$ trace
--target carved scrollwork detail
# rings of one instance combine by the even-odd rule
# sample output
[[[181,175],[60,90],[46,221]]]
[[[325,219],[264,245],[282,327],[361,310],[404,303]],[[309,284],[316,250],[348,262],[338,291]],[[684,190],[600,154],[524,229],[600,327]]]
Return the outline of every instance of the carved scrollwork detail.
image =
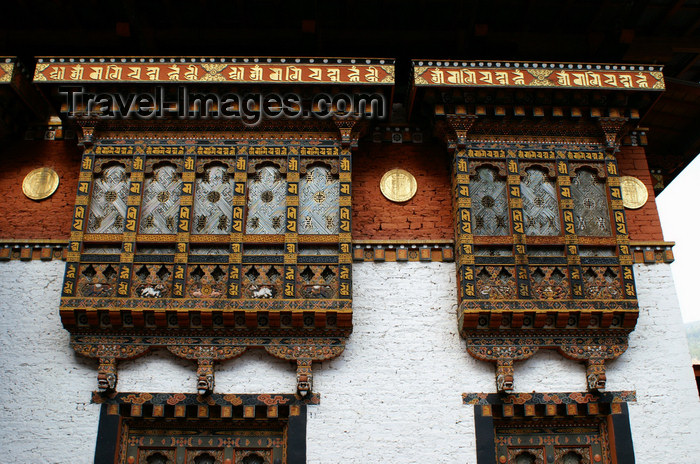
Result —
[[[112,358],[120,360],[124,360],[133,359],[146,353],[151,347],[144,345],[111,344],[101,343],[94,344],[72,344],[74,350],[80,355],[91,358]]]
[[[451,115],[447,117],[448,123],[454,134],[456,144],[458,148],[465,148],[467,141],[467,135],[473,126],[477,118],[478,117],[472,115],[466,116],[457,116]]]
[[[495,345],[485,345],[481,346],[477,344],[468,343],[467,348],[468,352],[474,357],[479,360],[495,362],[502,360],[520,361],[525,360],[533,356],[540,348],[536,346],[527,346],[505,345],[501,346]]]
[[[587,361],[586,372],[586,377],[588,390],[592,392],[601,391],[605,389],[606,381],[606,377],[604,360],[597,358],[592,358]]]
[[[311,393],[313,388],[313,384],[312,361],[308,359],[301,359],[297,361],[297,393],[303,397]]]
[[[514,363],[512,359],[497,360],[496,369],[496,384],[498,392],[512,392],[514,388]]]
[[[167,347],[168,351],[181,358],[196,360],[204,359],[217,360],[228,360],[239,356],[245,352],[247,348],[246,346],[200,346],[178,345],[172,345]]]
[[[309,344],[303,341],[298,344],[293,340],[289,340],[287,344],[271,345],[265,346],[265,350],[271,355],[284,360],[290,360],[309,359],[315,361],[321,361],[335,358],[341,354],[345,349],[345,345]]]
[[[621,343],[611,340],[600,339],[595,341],[598,343],[592,343],[588,340],[581,340],[582,344],[568,344],[558,347],[559,352],[569,359],[580,360],[600,359],[604,360],[615,359],[625,352],[628,346],[626,343]]]
[[[344,350],[344,344],[333,345],[325,344],[313,344],[313,341],[302,339],[286,339],[280,344],[265,346],[265,350],[271,355],[281,359],[289,360],[293,360],[297,362],[297,393],[302,397],[312,393],[313,383],[312,362],[326,360],[334,358],[341,354]]]
[[[215,380],[214,379],[214,361],[210,359],[198,359],[197,380],[197,390],[200,395],[209,394],[213,392]]]

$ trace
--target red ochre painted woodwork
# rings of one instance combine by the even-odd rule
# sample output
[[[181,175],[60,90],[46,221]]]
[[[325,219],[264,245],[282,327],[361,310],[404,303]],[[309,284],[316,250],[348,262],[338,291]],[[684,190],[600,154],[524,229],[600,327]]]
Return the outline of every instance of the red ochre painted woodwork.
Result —
[[[428,62],[414,60],[414,82],[415,86],[498,87],[514,88],[521,87],[539,88],[602,89],[653,90],[662,91],[665,87],[661,66],[624,66],[593,64],[489,62]]]
[[[0,223],[0,239],[67,239],[69,235],[78,177],[78,168],[80,161],[80,151],[74,140],[60,141],[49,141],[21,140],[0,149],[0,154],[5,165],[0,172],[0,196],[3,202],[3,219]],[[59,187],[50,198],[38,201],[27,198],[22,191],[22,183],[25,176],[33,170],[42,167],[50,167],[59,175]]]
[[[404,240],[427,239],[437,240],[453,238],[453,228],[450,183],[447,156],[439,145],[368,143],[361,144],[357,152],[353,154],[353,240],[374,239]],[[405,169],[416,177],[417,191],[413,198],[403,203],[395,203],[383,196],[380,190],[380,181],[385,172],[395,168]]]
[[[137,58],[85,59],[84,60],[40,58],[35,70],[34,82],[129,82],[133,83],[164,82],[168,83],[179,82],[187,83],[202,82],[227,83],[261,83],[282,84],[286,83],[313,84],[353,84],[390,85],[394,83],[394,71],[393,60],[375,59],[303,59],[259,59],[255,58],[193,59],[155,58]]]

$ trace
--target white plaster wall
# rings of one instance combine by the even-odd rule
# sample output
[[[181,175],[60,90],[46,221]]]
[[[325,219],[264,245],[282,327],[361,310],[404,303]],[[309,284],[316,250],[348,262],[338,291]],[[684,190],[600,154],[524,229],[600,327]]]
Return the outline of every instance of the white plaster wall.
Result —
[[[461,393],[468,391],[492,391],[494,383],[493,365],[478,362],[469,356],[457,331],[455,265],[448,263],[364,263],[353,266],[353,331],[345,353],[315,370],[315,390],[321,394],[321,404],[309,408],[307,463],[312,464],[383,462],[401,464],[435,462],[450,464],[474,464],[476,460],[473,408],[461,405]]]
[[[634,269],[640,307],[640,314],[635,330],[631,335],[627,352],[609,365],[607,378],[609,390],[637,390],[637,402],[629,404],[631,426],[637,464],[650,463],[679,464],[700,462],[700,403],[684,328],[673,282],[670,265],[664,264],[635,265]]]
[[[65,262],[60,261],[44,262],[37,261],[27,262],[12,261],[0,264],[0,463],[85,464],[92,462],[99,418],[99,405],[90,404],[91,394],[96,382],[96,362],[78,358],[69,345],[69,335],[61,326],[58,309]]]
[[[307,460],[309,464],[384,462],[403,464],[433,462],[463,464],[476,464],[473,407],[461,405],[461,392],[494,392],[494,367],[469,357],[457,332],[454,263],[361,263],[354,266],[354,329],[345,352],[339,358],[314,366],[315,391],[321,394],[321,404],[308,407]],[[58,317],[59,295],[64,262],[0,262],[0,404],[0,462],[89,463],[94,453],[99,407],[88,402],[96,381],[96,362],[74,356]],[[682,325],[668,265],[635,266],[641,313],[627,352],[607,367],[608,390],[637,390],[638,402],[630,404],[631,423],[637,463],[688,463],[700,455],[699,427],[700,409]],[[295,390],[294,366],[257,350],[217,366],[216,391],[230,393],[289,393]],[[195,392],[195,363],[177,358],[161,349],[144,357],[120,364],[118,389],[122,391]],[[516,364],[516,391],[581,391],[585,386],[585,367],[554,352],[542,351],[526,362]]]

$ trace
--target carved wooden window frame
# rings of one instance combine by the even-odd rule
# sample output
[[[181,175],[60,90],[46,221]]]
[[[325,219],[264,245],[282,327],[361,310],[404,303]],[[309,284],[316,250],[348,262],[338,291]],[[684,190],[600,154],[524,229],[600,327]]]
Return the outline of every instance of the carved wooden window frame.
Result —
[[[239,464],[248,454],[255,453],[264,458],[266,464],[305,464],[306,458],[307,405],[319,404],[319,396],[314,394],[302,400],[292,395],[251,394],[235,395],[212,394],[206,404],[199,401],[197,395],[176,393],[117,393],[109,397],[95,396],[95,400],[101,405],[94,460],[95,464],[141,464],[139,457],[145,454],[158,452],[184,459],[187,464],[191,464],[193,458],[205,452],[214,452],[222,464]],[[137,440],[131,437],[142,435],[141,430],[150,436],[159,430],[164,432],[158,436],[168,436],[168,431],[184,432],[190,435],[199,430],[208,430],[221,438],[215,443],[176,440],[165,443],[149,443],[141,439]],[[266,430],[280,436],[271,444],[279,449],[275,450],[264,444],[238,444],[233,438],[237,433],[250,432],[263,436]]]

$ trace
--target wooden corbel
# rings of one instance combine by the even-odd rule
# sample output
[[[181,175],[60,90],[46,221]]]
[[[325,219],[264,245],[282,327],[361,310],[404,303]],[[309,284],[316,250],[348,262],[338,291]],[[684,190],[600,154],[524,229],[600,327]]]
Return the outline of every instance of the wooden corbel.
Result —
[[[605,140],[606,152],[611,155],[615,154],[619,150],[623,133],[622,129],[624,128],[628,121],[628,119],[623,117],[598,117],[598,123],[605,136]]]

